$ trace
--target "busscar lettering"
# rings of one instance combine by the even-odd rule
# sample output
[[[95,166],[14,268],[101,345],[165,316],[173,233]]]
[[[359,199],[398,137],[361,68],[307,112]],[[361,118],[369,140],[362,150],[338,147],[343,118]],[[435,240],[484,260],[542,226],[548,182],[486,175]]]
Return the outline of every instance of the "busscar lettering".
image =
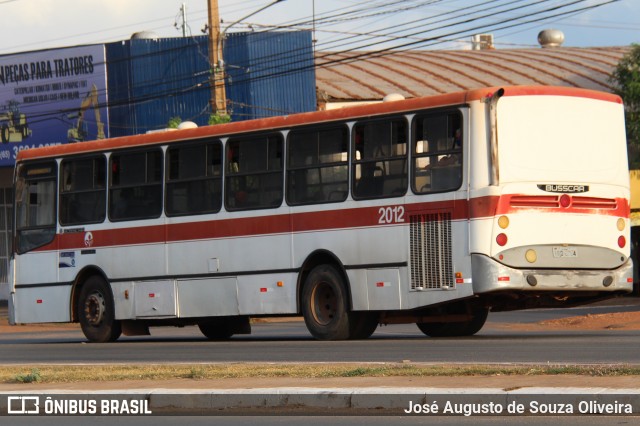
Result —
[[[569,184],[538,184],[537,187],[542,190],[546,192],[561,193],[583,193],[589,191],[589,185]]]

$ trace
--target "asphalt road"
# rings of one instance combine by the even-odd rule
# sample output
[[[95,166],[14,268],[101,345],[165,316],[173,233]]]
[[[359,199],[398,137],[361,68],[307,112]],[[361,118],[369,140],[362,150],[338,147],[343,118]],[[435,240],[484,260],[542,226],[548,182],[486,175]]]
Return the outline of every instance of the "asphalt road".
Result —
[[[404,361],[434,363],[594,363],[599,364],[620,363],[639,364],[638,346],[640,331],[620,330],[586,331],[548,331],[542,332],[506,331],[498,324],[506,322],[533,322],[556,317],[640,309],[640,303],[635,299],[628,303],[562,310],[500,313],[491,314],[488,322],[480,333],[472,337],[437,339],[425,337],[414,325],[394,325],[379,328],[370,339],[360,341],[322,342],[313,340],[301,321],[253,325],[253,334],[235,337],[229,341],[214,342],[204,339],[196,327],[174,328],[152,328],[152,336],[134,337],[122,337],[118,342],[109,344],[88,344],[80,330],[63,330],[44,333],[13,333],[0,336],[0,364],[25,363],[170,363],[227,362],[395,362]]]

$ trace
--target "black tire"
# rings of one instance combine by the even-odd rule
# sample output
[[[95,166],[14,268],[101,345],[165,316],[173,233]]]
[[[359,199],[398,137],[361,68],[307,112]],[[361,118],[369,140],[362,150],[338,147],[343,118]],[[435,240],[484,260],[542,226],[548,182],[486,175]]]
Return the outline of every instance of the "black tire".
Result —
[[[318,340],[346,340],[350,338],[353,325],[349,313],[347,292],[341,275],[332,265],[319,265],[312,270],[305,281],[302,294],[302,311],[306,325],[310,333]]]
[[[226,324],[213,322],[209,322],[205,323],[199,323],[198,326],[202,334],[206,337],[211,340],[226,340],[232,337],[234,333],[230,329]]]
[[[87,339],[92,342],[99,343],[111,342],[117,340],[122,333],[120,321],[115,320],[115,314],[113,296],[110,286],[100,276],[91,276],[84,284],[80,292],[77,309],[79,321],[83,332]]]
[[[486,321],[489,312],[488,308],[474,306],[476,307],[470,307],[468,312],[472,317],[469,321],[461,322],[433,322],[417,323],[418,328],[426,335],[432,337],[453,337],[470,336],[476,334],[483,326]],[[452,309],[452,314],[457,313]]]
[[[0,131],[0,136],[3,144],[4,143],[8,143],[9,139],[9,130],[7,126],[5,125],[3,125]]]
[[[351,324],[350,339],[353,340],[360,340],[369,338],[376,330],[379,324],[379,316],[377,313],[367,312],[350,312],[350,319]]]
[[[198,323],[198,327],[204,336],[211,340],[227,340],[236,334],[251,334],[251,326],[249,317],[239,316],[241,317],[224,317],[211,319]]]

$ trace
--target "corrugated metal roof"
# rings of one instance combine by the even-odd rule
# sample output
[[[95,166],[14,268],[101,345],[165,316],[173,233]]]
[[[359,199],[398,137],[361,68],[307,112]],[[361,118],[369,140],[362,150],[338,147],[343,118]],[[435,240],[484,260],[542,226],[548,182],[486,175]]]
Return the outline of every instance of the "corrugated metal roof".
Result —
[[[630,47],[613,47],[579,48],[562,47],[558,48],[544,48],[453,51],[406,51],[375,56],[374,52],[329,53],[319,52],[316,56],[316,82],[319,101],[379,100],[389,93],[399,93],[408,98],[447,93],[490,86],[511,85],[546,85],[576,87],[611,92],[612,88],[608,78],[623,55],[630,51]]]

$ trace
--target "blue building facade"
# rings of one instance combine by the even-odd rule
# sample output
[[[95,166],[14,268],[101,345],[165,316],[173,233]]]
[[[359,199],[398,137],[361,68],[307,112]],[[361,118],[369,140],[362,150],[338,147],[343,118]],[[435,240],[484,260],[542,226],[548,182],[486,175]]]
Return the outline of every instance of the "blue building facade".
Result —
[[[133,39],[106,45],[107,72],[110,133],[112,137],[143,133],[164,128],[172,117],[179,117],[184,121],[192,121],[199,125],[207,125],[210,113],[210,71],[207,36],[194,37],[157,39]],[[234,121],[312,111],[316,109],[315,76],[311,35],[308,31],[296,32],[235,33],[227,36],[223,51],[226,75],[225,83],[228,109]]]
[[[171,118],[176,117],[202,125],[207,125],[211,110],[210,68],[207,36],[155,39],[134,39],[102,45],[93,45],[0,55],[0,121],[0,129],[4,140],[0,147],[0,301],[8,298],[7,276],[9,255],[11,251],[13,203],[12,177],[17,153],[22,149],[102,138],[140,134],[166,127]],[[229,111],[234,121],[312,111],[316,109],[315,76],[311,32],[297,32],[230,33],[225,43],[223,54],[227,76],[225,83]]]

